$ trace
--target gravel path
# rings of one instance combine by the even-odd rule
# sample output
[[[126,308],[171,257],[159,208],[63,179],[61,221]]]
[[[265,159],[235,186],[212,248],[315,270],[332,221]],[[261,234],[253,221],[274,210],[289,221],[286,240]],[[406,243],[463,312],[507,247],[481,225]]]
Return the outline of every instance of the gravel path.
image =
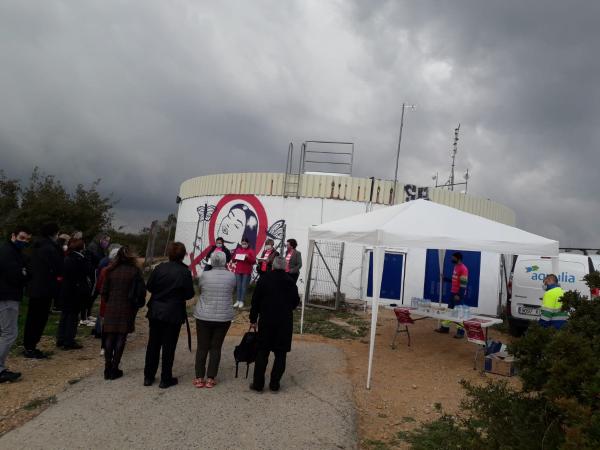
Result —
[[[233,347],[240,339],[232,336],[225,341],[218,386],[211,390],[194,388],[191,383],[193,376],[193,356],[185,347],[185,339],[181,339],[176,359],[174,374],[179,376],[180,385],[166,390],[142,386],[144,350],[124,354],[124,378],[113,381],[103,381],[100,372],[86,378],[58,396],[58,402],[32,421],[0,438],[0,449],[57,449],[94,448],[113,449],[134,448],[157,449],[161,448],[244,449],[351,449],[357,448],[356,416],[350,384],[345,369],[346,362],[342,351],[329,345],[294,341],[292,352],[288,356],[288,367],[282,382],[282,390],[276,394],[268,391],[259,394],[249,390],[244,368],[240,367],[240,378],[234,379]]]

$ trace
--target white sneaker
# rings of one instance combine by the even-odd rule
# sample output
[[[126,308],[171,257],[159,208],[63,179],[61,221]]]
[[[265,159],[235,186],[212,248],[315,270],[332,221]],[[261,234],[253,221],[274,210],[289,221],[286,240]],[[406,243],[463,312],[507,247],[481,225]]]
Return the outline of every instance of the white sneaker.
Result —
[[[244,307],[244,303],[242,302],[237,302],[239,303],[238,308],[241,309]]]
[[[94,321],[94,322],[96,321],[96,317],[92,316],[90,316],[86,319],[89,321]]]
[[[87,325],[87,321],[80,320],[79,322],[79,326],[83,326]]]
[[[86,326],[91,327],[95,327],[95,321],[91,320],[86,320],[88,321],[85,321]]]

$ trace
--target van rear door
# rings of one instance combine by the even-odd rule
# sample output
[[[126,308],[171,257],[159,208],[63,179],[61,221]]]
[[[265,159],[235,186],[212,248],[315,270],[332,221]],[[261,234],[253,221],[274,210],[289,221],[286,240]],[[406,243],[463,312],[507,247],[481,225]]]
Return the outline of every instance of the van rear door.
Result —
[[[540,313],[540,309],[544,292],[542,288],[543,280],[547,274],[552,273],[552,263],[550,258],[519,256],[515,265],[513,276],[511,311],[512,317],[528,320],[538,320]],[[581,278],[588,273],[586,258],[578,255],[572,257],[560,255],[559,262],[560,273],[558,275],[559,283],[565,292],[571,290],[578,290],[584,295],[589,296],[589,290]]]

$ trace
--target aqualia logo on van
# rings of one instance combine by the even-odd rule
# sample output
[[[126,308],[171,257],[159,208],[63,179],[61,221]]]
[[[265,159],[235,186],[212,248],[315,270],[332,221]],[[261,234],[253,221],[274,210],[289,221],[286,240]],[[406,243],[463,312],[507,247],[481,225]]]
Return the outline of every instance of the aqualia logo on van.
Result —
[[[538,271],[540,266],[533,265],[531,266],[525,267],[526,273],[531,274],[531,279],[535,281],[543,281],[547,274]],[[576,283],[576,277],[568,272],[562,272],[557,275],[558,281],[560,283]]]

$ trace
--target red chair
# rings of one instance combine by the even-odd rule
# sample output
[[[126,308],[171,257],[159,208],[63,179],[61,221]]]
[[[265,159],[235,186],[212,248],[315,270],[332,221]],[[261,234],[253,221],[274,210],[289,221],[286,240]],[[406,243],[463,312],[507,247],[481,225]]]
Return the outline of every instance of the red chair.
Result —
[[[478,346],[474,357],[474,370],[478,369],[477,368],[477,360],[480,352],[484,352],[486,348],[487,342],[487,336],[483,329],[480,322],[476,320],[468,320],[463,323],[466,334],[468,342],[476,344]],[[482,373],[484,369],[482,366]]]
[[[412,318],[410,314],[410,310],[406,308],[394,308],[394,312],[396,316],[397,320],[397,326],[393,340],[391,345],[392,349],[396,349],[395,342],[397,337],[399,333],[406,333],[408,338],[408,346],[410,347],[411,340],[409,331],[408,326],[410,324],[414,324],[414,320]],[[404,329],[401,328],[404,327]]]

